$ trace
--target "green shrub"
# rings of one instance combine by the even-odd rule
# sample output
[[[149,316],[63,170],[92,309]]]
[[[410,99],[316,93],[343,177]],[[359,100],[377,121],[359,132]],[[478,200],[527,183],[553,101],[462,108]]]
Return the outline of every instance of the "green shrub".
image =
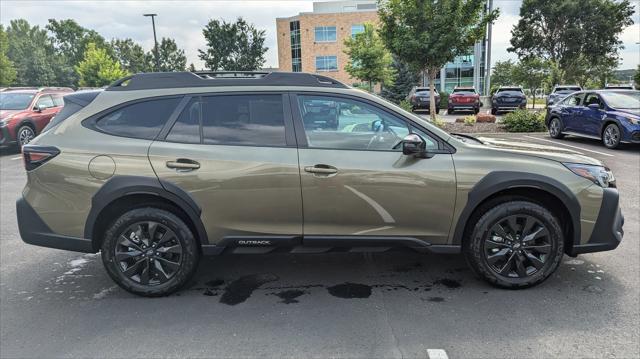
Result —
[[[540,112],[530,112],[526,110],[517,110],[504,116],[502,122],[505,128],[509,132],[544,132],[546,129],[544,121],[544,114]]]
[[[442,91],[444,92],[440,92],[440,102],[439,107],[442,108],[446,109],[448,107],[448,103],[449,93]]]
[[[446,123],[446,122],[439,117],[435,117],[437,118],[433,121],[432,122],[433,124],[442,129],[445,127]]]
[[[476,122],[476,116],[472,115],[469,115],[464,117],[464,124],[467,126],[473,126]]]
[[[404,99],[400,101],[399,106],[403,109],[409,112],[412,112],[412,105],[410,101],[406,99]]]

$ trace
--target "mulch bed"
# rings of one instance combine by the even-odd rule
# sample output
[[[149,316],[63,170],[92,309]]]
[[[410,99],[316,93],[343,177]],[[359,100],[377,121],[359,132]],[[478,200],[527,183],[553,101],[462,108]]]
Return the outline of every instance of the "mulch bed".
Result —
[[[507,132],[501,124],[493,123],[477,123],[472,126],[468,126],[463,123],[446,123],[443,129],[450,133],[502,133]]]

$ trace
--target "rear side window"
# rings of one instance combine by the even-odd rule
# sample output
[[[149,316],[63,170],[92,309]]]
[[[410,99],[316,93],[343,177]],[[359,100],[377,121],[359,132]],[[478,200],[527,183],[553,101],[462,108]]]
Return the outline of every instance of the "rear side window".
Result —
[[[64,106],[50,121],[45,127],[43,131],[47,130],[54,127],[84,107],[76,103],[71,102],[67,102]]]
[[[201,108],[201,101],[197,98],[191,100],[181,113],[166,138],[166,141],[186,143],[201,143],[201,132],[200,128]]]
[[[266,95],[232,95],[201,97],[202,130],[203,144],[212,144],[247,145],[260,146],[286,146],[284,116],[282,94]]]
[[[64,107],[54,116],[44,129],[43,132],[54,127],[61,123],[69,117],[79,111],[94,100],[101,91],[88,91],[86,92],[79,92],[60,97],[63,102]],[[55,104],[55,97],[54,102]]]
[[[147,100],[124,106],[100,118],[96,123],[96,128],[106,133],[119,136],[146,139],[154,139],[158,134],[179,103],[181,99],[177,97],[152,100]]]

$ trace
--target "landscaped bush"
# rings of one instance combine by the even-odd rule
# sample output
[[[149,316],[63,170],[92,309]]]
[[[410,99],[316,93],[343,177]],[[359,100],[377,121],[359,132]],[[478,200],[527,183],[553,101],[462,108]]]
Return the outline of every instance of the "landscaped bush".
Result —
[[[472,115],[470,115],[464,117],[464,124],[467,126],[471,126],[475,125],[476,121],[476,116]]]
[[[409,112],[412,112],[412,105],[410,101],[406,99],[404,99],[400,101],[399,106],[400,107],[405,110]]]
[[[440,102],[439,107],[445,109],[448,107],[448,103],[449,93],[448,93],[444,91],[439,93],[440,95]]]
[[[502,122],[505,128],[509,132],[545,132],[544,116],[542,113],[532,112],[525,110],[517,110],[504,116]]]
[[[478,113],[476,116],[476,122],[479,123],[494,123],[496,122],[496,118],[495,116],[490,114]]]
[[[432,122],[433,124],[440,128],[444,128],[446,124],[446,122],[440,118],[439,117],[435,117],[437,118],[433,121]]]

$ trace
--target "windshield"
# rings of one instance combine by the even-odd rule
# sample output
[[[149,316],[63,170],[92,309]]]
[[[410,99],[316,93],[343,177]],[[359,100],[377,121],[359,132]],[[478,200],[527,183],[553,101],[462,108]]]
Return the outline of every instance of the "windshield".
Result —
[[[423,95],[428,95],[430,94],[430,90],[429,89],[425,89],[419,88],[417,89],[416,90],[416,94]],[[433,93],[436,95],[437,95],[437,92]]]
[[[522,89],[518,88],[501,88],[497,90],[497,93],[512,93],[516,92],[520,94],[522,94]]]
[[[0,110],[22,110],[27,108],[31,102],[35,94],[25,93],[0,93]]]
[[[614,108],[623,109],[640,109],[640,91],[632,91],[628,92],[602,92],[601,95],[609,106]]]

